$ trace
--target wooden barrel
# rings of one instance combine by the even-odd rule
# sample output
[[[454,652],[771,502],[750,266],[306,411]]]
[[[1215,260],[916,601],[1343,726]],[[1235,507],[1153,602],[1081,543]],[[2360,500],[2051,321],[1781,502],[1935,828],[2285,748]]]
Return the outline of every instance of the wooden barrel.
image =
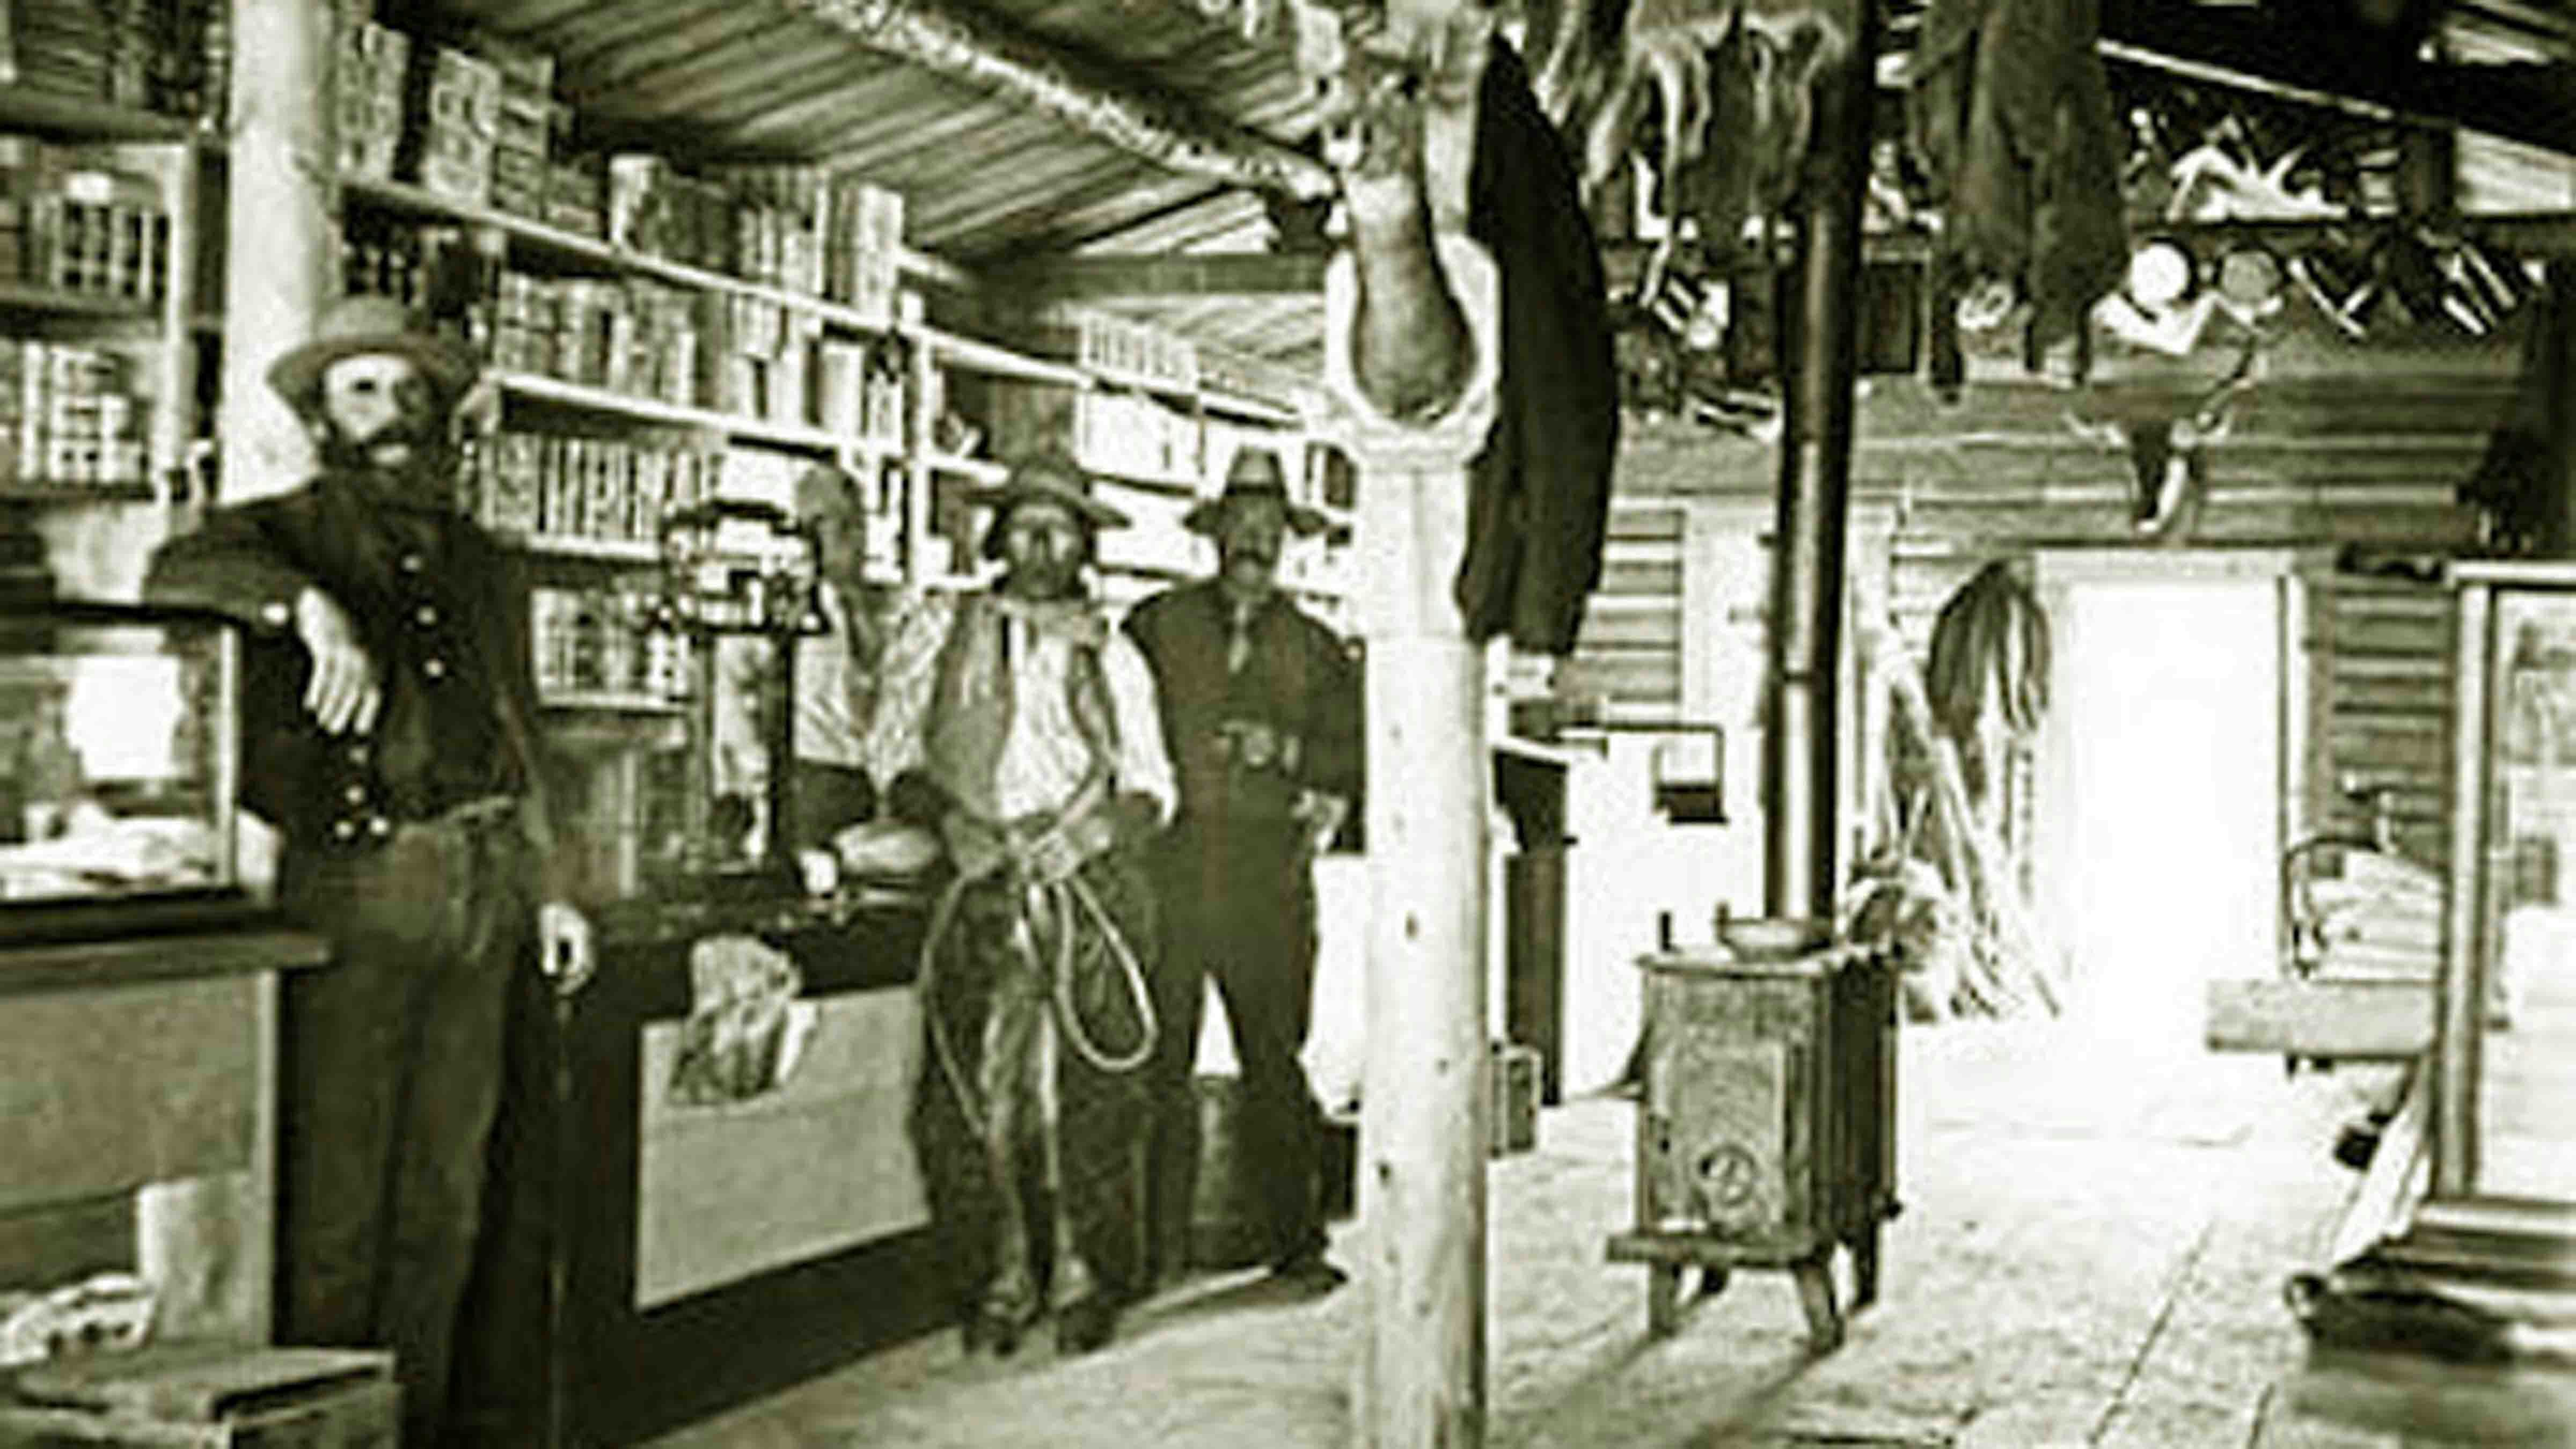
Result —
[[[1244,1095],[1240,1076],[1204,1074],[1195,1078],[1201,1151],[1191,1210],[1191,1266],[1201,1269],[1234,1269],[1262,1263],[1268,1256],[1267,1231],[1258,1181],[1244,1150],[1242,1131]]]

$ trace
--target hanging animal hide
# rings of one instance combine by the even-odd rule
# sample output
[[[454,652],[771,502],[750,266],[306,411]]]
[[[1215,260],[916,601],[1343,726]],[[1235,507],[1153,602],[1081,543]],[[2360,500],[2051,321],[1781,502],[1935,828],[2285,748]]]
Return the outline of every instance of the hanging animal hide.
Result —
[[[1577,153],[1587,203],[1625,167],[1650,109],[1657,119],[1652,141],[1659,204],[1675,220],[1689,218],[1709,245],[1731,246],[1752,217],[1778,210],[1794,189],[1812,125],[1812,81],[1849,46],[1839,27],[1802,0],[1571,0],[1533,7],[1531,33],[1546,49],[1534,89],[1544,110]]]
[[[2121,189],[2122,137],[2099,53],[2097,0],[1932,0],[1915,54],[1908,105],[1908,139],[1944,216],[1943,249],[1950,268],[1963,276],[2013,279],[2032,306],[2027,350],[2032,363],[2049,344],[2076,333],[2094,303],[2120,283],[2129,251]]]

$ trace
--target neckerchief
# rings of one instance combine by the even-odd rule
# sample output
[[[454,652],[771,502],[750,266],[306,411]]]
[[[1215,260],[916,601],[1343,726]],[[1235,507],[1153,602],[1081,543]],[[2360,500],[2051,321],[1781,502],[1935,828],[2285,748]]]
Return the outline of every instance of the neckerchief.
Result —
[[[1073,717],[1093,760],[1087,779],[1103,779],[1113,772],[1118,736],[1099,651],[1107,642],[1107,624],[1087,600],[1023,601],[988,592],[962,598],[941,651],[925,734],[929,773],[970,813],[989,822],[1000,818],[996,778],[1003,749],[1014,721],[1014,671],[1010,648],[1010,625],[1021,624],[1033,635],[1064,638],[1075,647],[1067,681]]]

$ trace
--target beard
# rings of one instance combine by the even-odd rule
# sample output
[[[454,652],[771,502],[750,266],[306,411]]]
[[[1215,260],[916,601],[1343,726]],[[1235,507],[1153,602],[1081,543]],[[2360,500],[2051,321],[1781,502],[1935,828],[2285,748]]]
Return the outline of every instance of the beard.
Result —
[[[437,512],[451,511],[461,505],[453,451],[431,426],[397,423],[362,439],[353,439],[336,427],[326,425],[318,439],[319,460],[330,471],[356,480],[374,501],[385,506]],[[379,456],[379,450],[395,444],[406,445],[408,452],[391,460]]]

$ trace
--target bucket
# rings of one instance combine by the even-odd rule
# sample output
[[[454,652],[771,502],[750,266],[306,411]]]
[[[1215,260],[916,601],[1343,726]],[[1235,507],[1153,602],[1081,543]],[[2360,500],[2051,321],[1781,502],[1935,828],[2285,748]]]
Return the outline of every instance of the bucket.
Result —
[[[1192,1202],[1190,1240],[1191,1266],[1202,1269],[1235,1269],[1259,1264],[1267,1258],[1268,1246],[1264,1208],[1255,1174],[1251,1172],[1242,1146],[1242,1082],[1237,1075],[1201,1075],[1194,1078],[1201,1140],[1198,1167]]]

